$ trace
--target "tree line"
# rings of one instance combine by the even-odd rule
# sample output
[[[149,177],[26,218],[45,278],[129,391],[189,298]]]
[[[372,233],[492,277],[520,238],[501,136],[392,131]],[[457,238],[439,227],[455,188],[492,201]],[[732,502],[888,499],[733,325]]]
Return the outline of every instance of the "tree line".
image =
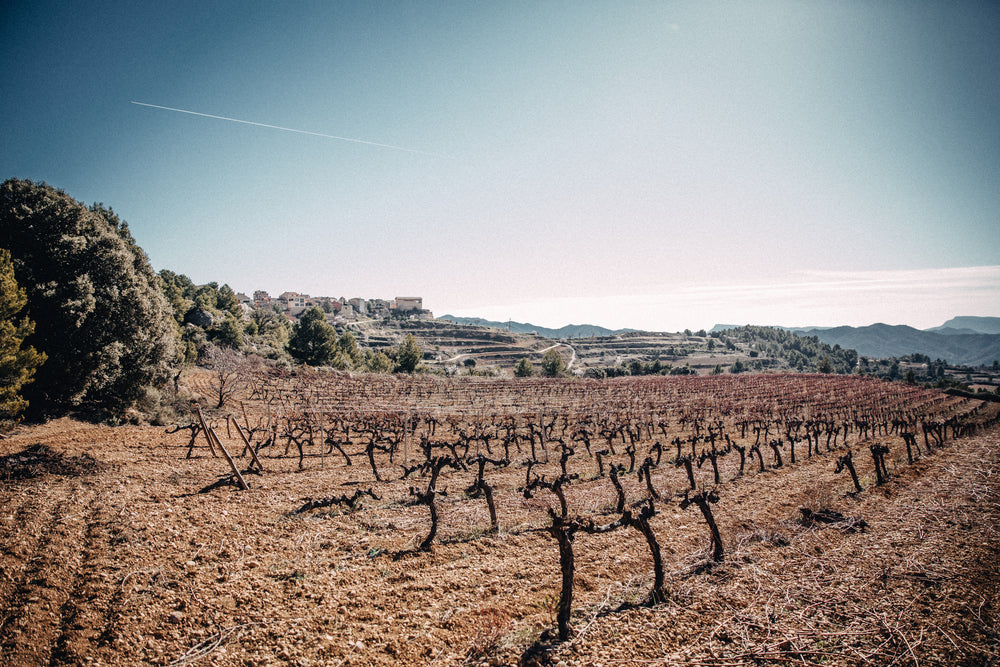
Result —
[[[424,354],[411,334],[397,347],[385,351],[361,350],[351,331],[337,332],[319,308],[308,309],[294,324],[276,310],[256,308],[246,314],[231,287],[213,282],[197,286],[189,277],[165,269],[156,274],[126,224],[105,204],[85,205],[58,188],[28,180],[10,179],[0,184],[0,421],[26,416],[35,419],[69,413],[100,419],[117,419],[177,378],[177,369],[186,363],[205,363],[208,350],[225,349],[273,360],[372,372],[418,372]]]
[[[176,341],[185,363],[203,362],[205,351],[216,347],[227,348],[284,364],[297,363],[363,372],[415,372],[424,354],[412,335],[405,338],[398,347],[386,351],[361,349],[353,332],[346,330],[339,333],[327,320],[325,311],[315,306],[305,310],[294,324],[278,307],[254,306],[246,312],[231,287],[213,282],[198,286],[185,275],[162,269],[159,274],[164,294],[172,307]]]

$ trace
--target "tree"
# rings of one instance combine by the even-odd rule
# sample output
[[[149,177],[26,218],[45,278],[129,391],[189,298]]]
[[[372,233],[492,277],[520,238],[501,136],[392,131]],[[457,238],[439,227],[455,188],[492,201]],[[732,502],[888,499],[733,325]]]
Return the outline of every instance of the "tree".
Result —
[[[214,313],[218,310],[217,305],[219,301],[219,296],[216,283],[211,282],[197,288],[193,296],[194,305],[200,310],[210,313]]]
[[[199,353],[204,347],[208,339],[206,332],[202,328],[194,326],[186,326],[182,328],[177,327],[178,333],[176,347],[178,351],[178,361],[182,363],[195,363],[198,359]]]
[[[412,333],[407,335],[396,351],[396,363],[395,372],[414,373],[423,356],[423,352]]]
[[[517,364],[514,370],[514,375],[517,377],[531,377],[536,373],[533,364],[526,358],[522,358]]]
[[[271,308],[255,307],[249,313],[247,347],[258,355],[265,358],[290,361],[290,356],[286,350],[292,330],[292,324],[284,314],[277,312]]]
[[[355,335],[350,331],[346,331],[338,338],[338,346],[346,360],[352,368],[360,368],[364,365],[365,357],[359,347]]]
[[[556,377],[562,375],[566,369],[566,364],[556,348],[552,348],[544,353],[541,365],[543,374],[549,377]]]
[[[392,369],[392,362],[384,352],[368,350],[365,353],[365,367],[368,372],[375,373],[389,373]]]
[[[197,286],[185,275],[162,269],[158,274],[162,284],[161,289],[172,307],[175,318],[180,324],[184,324],[185,316],[194,311],[201,311],[216,316],[229,314],[241,321],[244,316],[243,309],[234,291],[226,284],[219,287],[217,282],[210,282],[204,285]]]
[[[202,359],[204,365],[212,371],[211,387],[218,400],[215,406],[218,409],[223,407],[226,401],[238,392],[244,389],[248,379],[253,373],[259,361],[258,357],[248,358],[231,347],[217,347],[210,344],[206,349]]]
[[[320,308],[313,306],[304,312],[295,326],[288,344],[288,350],[292,357],[302,363],[312,366],[320,366],[329,365],[335,361],[339,352],[337,336],[334,327],[327,323],[323,312]]]
[[[228,284],[224,284],[218,290],[216,296],[216,301],[215,305],[218,310],[231,313],[234,317],[243,318],[243,312],[236,294]]]
[[[184,318],[194,305],[193,296],[196,289],[192,281],[186,275],[178,274],[168,270],[160,270],[159,275],[161,282],[161,288],[172,308],[175,320],[180,325],[184,325]]]
[[[37,369],[45,360],[45,355],[36,351],[33,347],[24,346],[24,340],[34,332],[34,323],[26,318],[16,319],[15,316],[25,307],[27,300],[25,290],[17,286],[9,250],[0,249],[0,418],[11,418],[16,416],[27,407],[27,402],[21,395],[21,388],[31,382]]]
[[[229,347],[239,350],[243,349],[245,326],[241,319],[235,317],[227,312],[224,318],[210,330],[213,341],[220,345]]]
[[[35,331],[25,341],[49,357],[24,392],[32,413],[49,414],[76,409],[98,416],[120,415],[142,395],[147,386],[164,382],[170,377],[170,365],[175,360],[174,331],[170,308],[160,289],[160,281],[123,221],[101,203],[87,207],[59,189],[25,180],[10,179],[0,185],[0,236],[9,247],[16,281],[25,288],[27,297],[25,315],[36,323]]]
[[[270,308],[255,307],[250,311],[249,320],[256,325],[257,331],[255,335],[271,338],[275,342],[283,346],[289,341],[291,325],[288,319],[285,315]]]

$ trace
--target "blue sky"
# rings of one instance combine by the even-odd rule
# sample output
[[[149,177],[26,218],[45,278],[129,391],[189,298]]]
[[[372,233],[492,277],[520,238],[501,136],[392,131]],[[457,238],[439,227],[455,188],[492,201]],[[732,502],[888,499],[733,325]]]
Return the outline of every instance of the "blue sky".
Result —
[[[8,2],[0,4],[0,118],[0,176],[43,180],[86,202],[103,201],[124,217],[155,268],[185,273],[197,282],[219,281],[245,292],[295,290],[315,295],[381,297],[419,295],[433,311],[558,326],[572,322],[673,331],[722,323],[809,325],[903,323],[929,328],[954,315],[1000,315],[1000,18],[996,2],[228,2]],[[257,123],[253,125],[136,104],[132,101]]]

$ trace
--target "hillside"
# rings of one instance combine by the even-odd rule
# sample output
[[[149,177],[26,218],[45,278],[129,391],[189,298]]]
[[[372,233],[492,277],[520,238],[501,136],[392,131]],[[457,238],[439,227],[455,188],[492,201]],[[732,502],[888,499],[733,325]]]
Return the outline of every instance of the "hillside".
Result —
[[[946,334],[963,333],[1000,334],[1000,317],[985,317],[959,316],[949,320],[939,327],[926,330]]]
[[[946,361],[955,368],[989,366],[1000,357],[1000,334],[923,331],[907,326],[876,324],[865,327],[847,327],[790,329],[775,327],[718,325],[710,332],[663,333],[626,330],[611,332],[605,328],[581,325],[549,329],[514,322],[504,323],[448,316],[434,320],[372,321],[352,324],[362,346],[385,350],[399,344],[407,333],[413,334],[424,351],[424,363],[429,369],[451,373],[511,374],[520,359],[528,359],[537,369],[546,350],[558,349],[572,374],[596,377],[661,374],[706,374],[721,372],[753,372],[789,370],[803,372],[828,371],[848,374],[856,369],[859,355],[870,360],[906,357],[916,354]],[[962,382],[973,382],[962,369]],[[917,368],[918,377],[927,372],[927,368]],[[585,335],[589,328],[601,335]],[[963,317],[949,322],[963,324]]]
[[[917,353],[925,355],[933,359],[944,359],[954,364],[973,366],[988,365],[1000,358],[1000,334],[968,333],[946,333],[942,331],[920,330],[904,325],[888,325],[879,323],[863,327],[842,326],[833,328],[800,330],[828,344],[855,349],[860,355],[875,358],[897,357]],[[973,319],[998,319],[994,318],[968,318]]]
[[[824,343],[854,349],[862,356],[881,359],[918,354],[925,355],[933,359],[942,359],[959,366],[974,366],[989,365],[1000,358],[1000,318],[960,316],[949,320],[939,327],[923,330],[904,325],[890,325],[879,323],[861,327],[842,326],[834,327],[777,327],[803,336],[814,336]],[[736,325],[718,324],[712,328],[711,333],[725,332],[737,328]]]
[[[485,320],[481,318],[459,317],[451,315],[445,315],[436,319],[464,325],[480,326],[490,328],[501,329],[514,333],[521,333],[536,334],[545,338],[560,339],[577,338],[601,336],[608,336],[634,330],[630,329],[613,330],[594,325],[568,325],[555,329],[538,326],[530,323],[524,323],[513,321],[504,322]]]
[[[742,327],[724,334],[643,332],[629,330],[596,336],[553,339],[537,331],[517,332],[512,323],[510,328],[455,323],[445,318],[433,320],[368,321],[351,325],[363,347],[386,349],[398,345],[407,334],[412,334],[424,352],[424,363],[429,369],[454,374],[471,372],[510,375],[520,359],[528,359],[537,369],[547,349],[558,349],[571,374],[595,377],[666,374],[681,375],[726,372],[792,370],[799,371],[817,371],[829,360],[829,371],[844,373],[853,372],[857,355],[846,349],[836,349],[812,337],[794,335],[776,328],[760,327]],[[547,331],[568,331],[570,327]]]

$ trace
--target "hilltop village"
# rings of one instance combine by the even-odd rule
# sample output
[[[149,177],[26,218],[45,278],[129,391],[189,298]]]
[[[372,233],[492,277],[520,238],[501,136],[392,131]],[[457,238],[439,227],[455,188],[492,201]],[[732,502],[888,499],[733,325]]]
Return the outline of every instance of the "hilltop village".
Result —
[[[299,315],[308,309],[315,306],[323,310],[329,323],[336,326],[342,326],[347,323],[372,319],[399,318],[406,319],[434,319],[433,313],[423,308],[422,297],[396,297],[391,300],[318,296],[314,297],[297,292],[287,291],[275,297],[271,297],[267,291],[255,290],[252,298],[243,293],[237,293],[236,297],[245,309],[260,308],[277,310],[293,321],[297,321]]]

